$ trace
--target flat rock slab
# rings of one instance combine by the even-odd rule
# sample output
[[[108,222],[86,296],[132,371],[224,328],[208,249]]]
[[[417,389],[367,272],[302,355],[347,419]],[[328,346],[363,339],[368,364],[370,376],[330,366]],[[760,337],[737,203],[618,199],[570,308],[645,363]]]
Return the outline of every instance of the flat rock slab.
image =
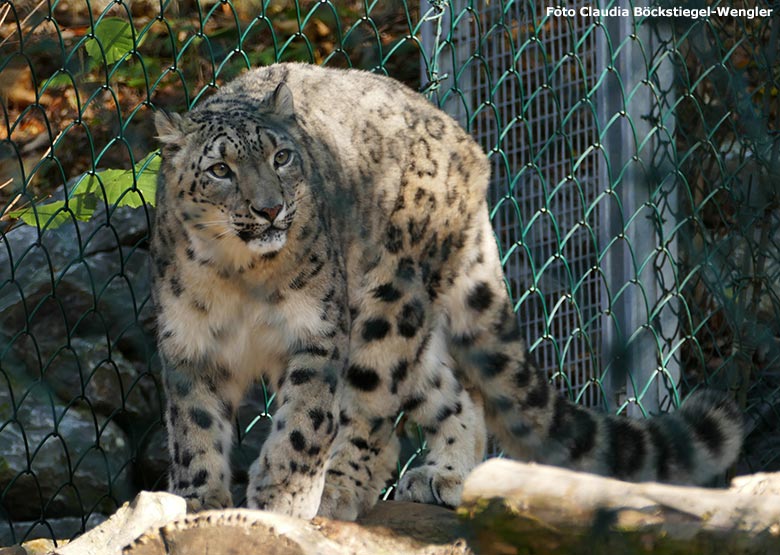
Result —
[[[367,514],[358,520],[358,524],[369,528],[376,533],[398,536],[399,534],[426,544],[440,544],[453,543],[468,536],[468,531],[454,511],[443,507],[409,502],[391,501],[380,502]]]
[[[405,505],[375,511],[361,524],[316,518],[310,521],[259,511],[241,509],[210,511],[188,516],[148,532],[123,549],[122,555],[188,555],[194,553],[208,553],[212,555],[243,555],[249,553],[262,553],[266,555],[407,555],[474,555],[464,540],[456,538],[451,525],[449,532],[426,527],[426,522],[440,525],[447,521],[455,527],[457,520],[450,510],[445,517],[438,507],[414,507],[414,513],[408,514],[412,504],[389,503],[384,505]],[[400,529],[402,522],[406,524],[413,522],[411,533]],[[407,518],[400,516],[406,510]],[[434,510],[427,514],[426,508]]]
[[[186,514],[186,503],[184,499],[172,494],[161,492],[140,492],[132,502],[124,505],[106,521],[73,541],[54,551],[51,555],[120,555],[123,547],[150,529],[154,529]]]
[[[718,555],[763,555],[780,552],[780,495],[776,494],[778,476],[760,475],[740,480],[729,490],[668,485],[651,482],[629,483],[610,478],[537,464],[494,459],[477,466],[465,482],[459,515],[468,521],[473,532],[472,544],[479,553],[586,553],[590,551],[631,555],[648,553]]]

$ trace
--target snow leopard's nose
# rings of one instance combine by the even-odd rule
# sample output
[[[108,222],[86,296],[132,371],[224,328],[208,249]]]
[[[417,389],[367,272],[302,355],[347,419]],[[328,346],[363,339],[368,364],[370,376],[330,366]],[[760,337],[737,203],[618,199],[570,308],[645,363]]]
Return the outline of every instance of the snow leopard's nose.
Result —
[[[269,223],[273,223],[279,214],[283,209],[283,204],[277,204],[273,206],[258,208],[253,205],[250,205],[250,209],[254,214],[267,220]]]

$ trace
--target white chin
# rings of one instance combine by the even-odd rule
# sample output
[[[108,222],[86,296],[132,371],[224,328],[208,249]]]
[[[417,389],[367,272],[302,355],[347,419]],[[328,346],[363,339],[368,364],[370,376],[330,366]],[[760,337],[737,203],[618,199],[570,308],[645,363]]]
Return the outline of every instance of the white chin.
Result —
[[[259,239],[255,239],[247,243],[248,249],[254,253],[260,255],[264,255],[276,253],[283,248],[286,243],[286,235],[281,235],[270,240]]]

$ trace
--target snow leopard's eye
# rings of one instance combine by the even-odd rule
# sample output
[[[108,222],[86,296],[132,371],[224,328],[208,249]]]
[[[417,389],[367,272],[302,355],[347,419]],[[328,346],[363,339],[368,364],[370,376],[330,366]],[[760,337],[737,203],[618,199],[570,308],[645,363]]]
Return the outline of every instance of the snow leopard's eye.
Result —
[[[282,149],[275,154],[274,159],[274,167],[279,168],[286,165],[291,161],[292,157],[292,152],[287,149]]]
[[[229,177],[232,173],[231,168],[226,164],[221,162],[216,164],[215,164],[208,168],[207,172],[214,177],[220,179],[224,179]]]

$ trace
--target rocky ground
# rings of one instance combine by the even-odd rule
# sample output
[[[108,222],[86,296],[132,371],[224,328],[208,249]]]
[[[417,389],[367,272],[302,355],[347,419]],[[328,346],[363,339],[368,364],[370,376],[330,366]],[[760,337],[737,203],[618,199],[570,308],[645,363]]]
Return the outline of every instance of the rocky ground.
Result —
[[[356,524],[317,518],[307,521],[260,511],[237,509],[186,515],[184,499],[165,493],[142,493],[131,503],[125,505],[106,522],[69,543],[33,542],[0,549],[0,555],[184,555],[206,553],[213,555],[253,554],[274,555],[459,555],[536,553],[540,554],[619,553],[629,555],[643,553],[756,554],[777,553],[780,549],[780,476],[771,473],[741,478],[728,490],[679,487],[653,483],[635,484],[546,466],[494,459],[478,467],[466,482],[461,506],[455,512],[434,506],[384,501]]]

